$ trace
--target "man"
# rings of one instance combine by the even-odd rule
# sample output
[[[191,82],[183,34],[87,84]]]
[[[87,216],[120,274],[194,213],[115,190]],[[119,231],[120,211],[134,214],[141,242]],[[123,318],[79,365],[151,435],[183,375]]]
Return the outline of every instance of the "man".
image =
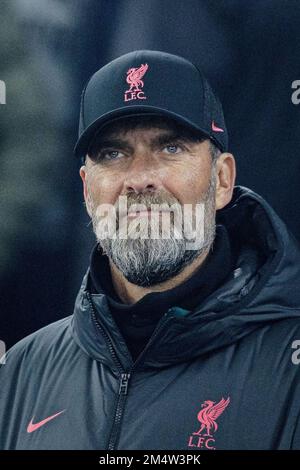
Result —
[[[24,339],[10,350],[0,375],[0,448],[5,449],[160,449],[202,450],[223,449],[300,449],[300,376],[296,349],[300,336],[300,249],[284,224],[264,199],[248,188],[235,185],[235,159],[228,151],[227,134],[221,105],[197,67],[181,57],[157,51],[139,50],[119,57],[91,76],[82,94],[79,137],[74,153],[84,161],[80,169],[85,202],[97,240],[77,298],[73,315],[54,323]]]

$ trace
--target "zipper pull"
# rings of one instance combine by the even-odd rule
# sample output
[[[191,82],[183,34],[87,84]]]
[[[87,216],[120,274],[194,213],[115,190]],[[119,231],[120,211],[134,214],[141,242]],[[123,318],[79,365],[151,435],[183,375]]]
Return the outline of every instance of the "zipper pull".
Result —
[[[119,395],[124,394],[122,395],[127,395],[128,388],[128,384],[130,376],[130,373],[122,373],[121,376],[120,384],[119,389]]]

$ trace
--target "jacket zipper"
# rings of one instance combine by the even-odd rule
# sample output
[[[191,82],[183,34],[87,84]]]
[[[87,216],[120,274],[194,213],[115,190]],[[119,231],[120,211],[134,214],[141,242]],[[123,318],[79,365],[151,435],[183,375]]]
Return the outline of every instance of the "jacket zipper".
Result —
[[[87,296],[91,311],[92,318],[98,330],[99,330],[106,340],[110,351],[120,373],[120,379],[116,409],[114,420],[108,446],[108,450],[114,450],[116,449],[123,412],[126,399],[128,392],[129,380],[141,359],[165,324],[169,318],[164,318],[164,319],[153,333],[149,341],[134,363],[132,367],[129,371],[125,371],[121,363],[118,358],[111,340],[99,321],[98,321],[94,306],[89,292],[87,292]],[[165,313],[164,317],[166,317]]]

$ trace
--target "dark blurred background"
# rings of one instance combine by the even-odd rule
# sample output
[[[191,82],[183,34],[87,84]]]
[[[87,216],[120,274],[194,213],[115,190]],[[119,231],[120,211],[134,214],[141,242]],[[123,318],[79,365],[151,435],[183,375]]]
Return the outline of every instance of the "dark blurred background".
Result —
[[[0,0],[0,79],[6,83],[6,104],[0,105],[0,174],[1,182],[0,215],[1,219],[0,244],[0,337],[9,347],[22,337],[47,324],[72,313],[75,297],[89,262],[89,257],[94,241],[92,229],[84,209],[81,185],[78,172],[80,166],[71,153],[76,140],[81,89],[88,77],[104,64],[122,54],[137,49],[154,49],[182,55],[196,63],[206,75],[222,101],[230,137],[230,149],[237,161],[237,184],[248,186],[266,198],[300,241],[300,157],[300,106],[292,102],[292,83],[300,78],[300,0],[254,0],[248,3],[237,0]]]

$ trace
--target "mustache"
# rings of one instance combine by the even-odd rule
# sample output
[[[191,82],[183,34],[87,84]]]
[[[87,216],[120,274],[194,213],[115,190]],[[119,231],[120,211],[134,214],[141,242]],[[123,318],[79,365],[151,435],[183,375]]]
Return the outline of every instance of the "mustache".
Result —
[[[169,195],[165,195],[154,193],[149,193],[147,194],[132,194],[126,195],[127,209],[128,213],[132,211],[138,210],[137,206],[141,205],[150,211],[151,209],[151,205],[157,205],[162,206],[163,209],[168,210],[175,206],[182,206],[176,198]],[[119,197],[115,205],[116,213],[118,217],[122,217],[126,214],[118,209]]]
[[[178,203],[177,199],[169,195],[155,194],[156,193],[151,194],[147,193],[149,194],[141,194],[133,195],[131,194],[126,196],[127,198],[128,206],[135,204],[143,204],[147,206],[147,205],[154,204],[165,204],[171,205],[174,203]]]

